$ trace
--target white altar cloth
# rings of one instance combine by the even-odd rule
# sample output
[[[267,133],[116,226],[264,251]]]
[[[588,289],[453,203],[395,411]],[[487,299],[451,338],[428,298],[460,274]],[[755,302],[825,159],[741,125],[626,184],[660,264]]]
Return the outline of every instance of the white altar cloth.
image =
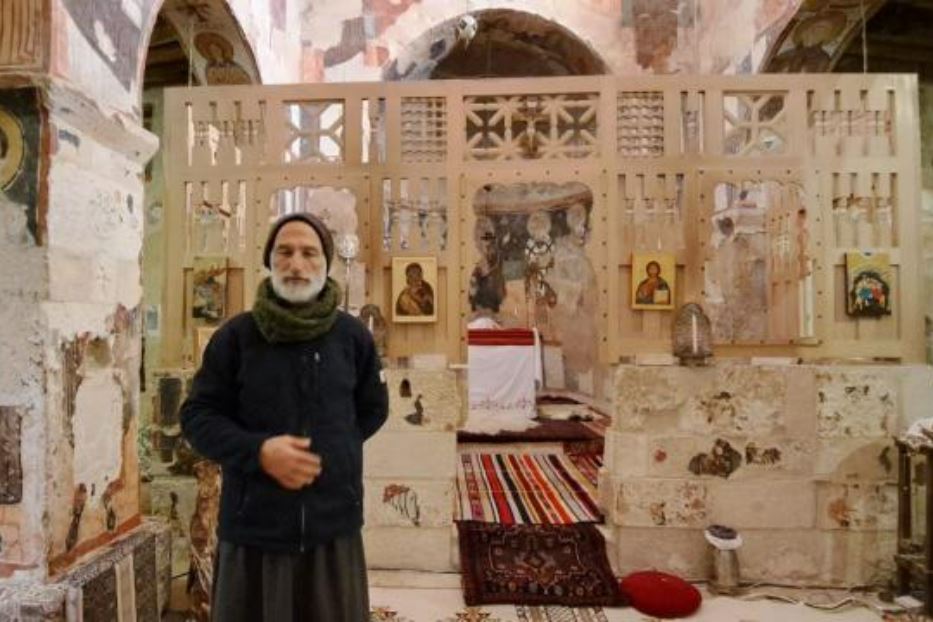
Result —
[[[540,381],[541,374],[540,345],[535,331],[526,329],[492,330],[472,330],[468,331],[469,414],[463,430],[474,433],[494,433],[502,431],[519,431],[534,427],[535,423],[532,419],[536,416],[535,399],[536,380]]]

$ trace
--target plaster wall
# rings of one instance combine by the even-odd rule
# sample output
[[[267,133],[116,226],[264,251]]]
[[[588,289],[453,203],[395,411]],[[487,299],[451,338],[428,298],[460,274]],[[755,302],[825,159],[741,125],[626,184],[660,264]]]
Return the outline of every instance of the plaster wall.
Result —
[[[260,73],[260,78],[264,84],[293,83],[300,81],[301,53],[301,22],[299,16],[304,0],[231,0],[229,4],[246,37],[248,43],[253,51]]]
[[[458,1],[377,0],[372,2],[324,0],[310,0],[302,15],[302,82],[380,80],[385,69],[396,62],[398,74],[405,75],[408,65],[419,62],[451,44],[454,21],[463,13],[501,8],[538,15],[570,30],[600,55],[612,73],[627,75],[654,73],[748,73],[756,71],[782,29],[801,4],[800,0],[665,0],[657,3],[641,0],[568,0],[557,3],[546,0],[517,0],[505,3],[492,0]]]
[[[185,3],[174,0],[128,0],[120,3],[88,2],[81,0],[52,0],[49,20],[50,36],[49,68],[52,75],[66,80],[91,100],[106,103],[116,114],[129,116],[137,122],[141,119],[140,103],[143,72],[150,30],[159,11],[164,8],[187,10]],[[298,81],[300,66],[300,22],[296,17],[302,3],[296,0],[233,0],[228,4],[252,50],[264,83],[284,83]]]

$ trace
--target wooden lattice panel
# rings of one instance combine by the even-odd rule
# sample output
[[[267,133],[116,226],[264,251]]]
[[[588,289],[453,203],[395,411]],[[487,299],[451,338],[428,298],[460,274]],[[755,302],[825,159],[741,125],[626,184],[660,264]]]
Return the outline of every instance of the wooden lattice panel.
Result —
[[[699,154],[703,151],[704,109],[704,92],[688,92],[680,92],[680,148],[682,153],[689,154]]]
[[[285,162],[292,163],[330,162],[335,163],[343,162],[344,156],[344,102],[331,100],[317,101],[285,101],[284,113],[287,138],[283,157]]]
[[[402,161],[407,162],[442,162],[446,159],[447,131],[446,100],[439,97],[402,98],[401,113]]]
[[[818,156],[890,156],[894,154],[894,128],[895,92],[892,88],[849,89],[817,88],[809,95],[808,118],[813,151]]]
[[[619,176],[619,193],[622,203],[622,246],[633,251],[676,252],[685,249],[684,212],[685,199],[684,174],[627,174]]]
[[[584,94],[474,97],[467,97],[464,102],[466,116],[467,160],[513,160],[520,159],[585,158],[597,156],[597,116],[598,94]]]
[[[618,135],[618,153],[624,157],[643,157],[660,156],[664,154],[664,95],[659,92],[624,92],[619,94],[617,113]]]
[[[896,184],[896,175],[892,173],[837,173],[832,174],[833,192],[832,200],[833,242],[836,248],[845,249],[888,249],[898,246],[895,236],[896,204],[893,190]]]
[[[190,167],[211,166],[227,167],[244,165],[256,162],[260,151],[267,140],[265,108],[261,101],[239,100],[225,100],[217,98],[196,109],[186,105],[184,118],[188,136],[185,160]]]
[[[383,225],[383,249],[388,252],[417,252],[438,254],[446,250],[448,233],[447,188],[447,178],[423,178],[385,178],[382,185]]]
[[[724,144],[726,154],[740,156],[781,154],[785,152],[786,142],[785,104],[786,92],[765,92],[733,93],[725,93],[723,102],[724,122]]]
[[[669,351],[672,312],[631,308],[632,253],[665,252],[676,257],[676,304],[695,300],[715,308],[715,272],[722,270],[728,283],[754,280],[760,331],[744,331],[738,319],[753,306],[735,302],[730,327],[717,346],[719,354],[923,359],[919,218],[918,115],[915,77],[823,74],[697,77],[663,76],[624,78],[605,76],[514,80],[167,89],[165,163],[167,184],[163,353],[167,367],[184,363],[186,281],[197,257],[228,257],[228,292],[241,298],[226,308],[248,308],[262,271],[260,256],[273,196],[289,188],[329,186],[352,189],[366,268],[366,297],[390,317],[392,258],[430,255],[438,260],[438,322],[390,326],[390,356],[439,351],[462,361],[465,325],[471,315],[469,292],[478,257],[475,204],[478,191],[499,184],[584,184],[593,193],[586,234],[574,238],[570,208],[541,203],[552,214],[550,238],[561,241],[568,256],[589,263],[594,286],[578,299],[599,304],[598,313],[580,315],[580,322],[593,322],[602,361],[645,352]],[[881,318],[854,318],[846,314],[846,252],[887,253],[892,267],[892,314]],[[753,212],[754,230],[751,256],[756,275],[718,267],[714,243],[749,223]],[[742,188],[770,188],[754,209],[743,212]],[[507,278],[521,278],[523,255],[512,249]],[[511,218],[520,236],[528,236],[528,216]],[[505,228],[489,238],[509,245]],[[493,226],[506,227],[509,219],[497,216]],[[565,278],[554,291],[574,285]]]

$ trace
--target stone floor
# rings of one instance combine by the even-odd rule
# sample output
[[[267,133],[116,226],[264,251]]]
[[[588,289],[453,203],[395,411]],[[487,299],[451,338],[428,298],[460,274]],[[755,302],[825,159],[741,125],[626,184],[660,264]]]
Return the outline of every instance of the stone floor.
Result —
[[[572,609],[557,607],[488,606],[469,608],[463,603],[459,574],[403,571],[370,571],[370,602],[372,610],[371,622],[660,622],[655,618],[643,615],[631,608],[599,609]],[[731,598],[711,595],[701,588],[704,598],[703,607],[688,620],[700,622],[826,622],[834,621],[855,622],[919,622],[929,618],[911,617],[904,613],[888,613],[874,595],[836,590],[818,590],[766,587],[751,587],[743,596]],[[527,453],[560,453],[564,447],[558,443],[513,443],[508,445],[494,444],[458,445],[458,451],[519,451]],[[173,605],[180,609],[184,607],[184,577],[178,577],[173,585]],[[175,614],[164,621],[181,622],[186,619],[181,615]],[[613,530],[600,526],[607,539],[611,539]],[[846,601],[845,605],[829,610],[832,606]],[[894,606],[887,610],[899,611]]]
[[[434,574],[373,571],[370,575],[370,598],[373,611],[372,622],[651,622],[658,620],[639,613],[632,608],[575,610],[557,607],[546,608],[542,607],[490,606],[468,608],[463,603],[458,574]],[[702,588],[704,599],[701,609],[689,619],[699,622],[875,622],[885,620],[910,620],[906,617],[884,616],[877,598],[836,590],[803,590],[763,587],[750,589],[745,597],[730,598],[710,595]],[[799,604],[761,598],[765,594],[797,601],[803,600],[819,606],[830,606],[850,598],[864,602],[865,606],[855,604],[829,612]]]
[[[463,603],[459,574],[425,573],[402,571],[370,571],[370,599],[373,612],[371,622],[658,622],[658,619],[643,615],[631,608],[611,609],[572,609],[557,607],[488,606],[469,608]],[[855,594],[840,590],[811,590],[771,587],[751,588],[743,597],[712,596],[701,586],[704,599],[701,609],[688,620],[700,622],[919,622],[930,618],[911,617],[903,613],[884,613],[880,602],[873,595]],[[832,611],[825,611],[804,605],[762,598],[764,595],[805,602],[825,607],[831,606],[851,598],[852,603]],[[163,617],[163,622],[186,622],[183,614],[173,612]]]

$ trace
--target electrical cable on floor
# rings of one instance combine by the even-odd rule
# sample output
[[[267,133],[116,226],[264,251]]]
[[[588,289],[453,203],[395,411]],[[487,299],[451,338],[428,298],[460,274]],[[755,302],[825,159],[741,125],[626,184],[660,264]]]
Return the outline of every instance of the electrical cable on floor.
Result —
[[[889,609],[884,609],[864,599],[855,597],[847,597],[835,603],[825,605],[811,602],[801,599],[797,599],[781,595],[763,592],[761,593],[754,593],[741,596],[736,595],[735,598],[742,601],[771,600],[775,600],[796,605],[800,604],[829,613],[842,613],[853,607],[866,608],[871,610],[878,614],[891,613]]]
[[[760,582],[747,585],[743,585],[738,593],[721,595],[741,601],[774,600],[796,605],[801,605],[829,613],[842,613],[856,607],[868,609],[879,615],[890,614],[911,613],[910,609],[894,603],[884,606],[880,606],[865,598],[854,596],[847,596],[836,602],[824,604],[812,602],[804,599],[766,592],[748,592],[753,589],[771,587],[787,589],[828,590],[839,591],[839,587],[823,586],[811,586],[804,588],[774,583]],[[874,589],[874,586],[856,586],[845,590],[850,593],[858,591],[868,591]],[[693,583],[708,583],[703,581]],[[717,595],[711,592],[711,596]]]

